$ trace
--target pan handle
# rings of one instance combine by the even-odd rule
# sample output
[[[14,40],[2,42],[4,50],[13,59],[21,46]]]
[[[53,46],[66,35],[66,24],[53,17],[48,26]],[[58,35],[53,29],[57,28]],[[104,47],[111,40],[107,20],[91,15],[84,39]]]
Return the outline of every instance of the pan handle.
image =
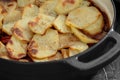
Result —
[[[70,58],[66,59],[66,62],[72,66],[80,70],[81,71],[85,72],[86,70],[88,74],[89,72],[87,71],[92,71],[92,72],[96,70],[96,71],[103,67],[109,63],[117,57],[119,55],[117,54],[120,50],[120,34],[114,31],[111,31],[108,35],[108,37],[112,37],[111,38],[115,39],[116,43],[115,43],[113,47],[112,45],[112,48],[106,52],[104,52],[106,53],[96,59],[93,60],[88,62],[83,62],[78,59],[80,56],[79,55],[74,57],[74,56]],[[100,46],[101,46],[101,44],[97,45]],[[98,49],[98,50],[100,49],[96,48],[94,49]],[[91,53],[95,53],[97,52],[93,52]],[[103,46],[102,46],[103,48],[105,47]]]

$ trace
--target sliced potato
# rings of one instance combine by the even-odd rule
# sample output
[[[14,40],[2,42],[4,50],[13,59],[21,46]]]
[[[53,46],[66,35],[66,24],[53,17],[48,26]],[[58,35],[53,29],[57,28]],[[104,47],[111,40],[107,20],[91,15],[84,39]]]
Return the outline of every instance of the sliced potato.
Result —
[[[74,44],[70,46],[70,49],[75,49],[80,51],[78,52],[82,52],[89,48],[87,44],[79,41],[80,42],[74,42]]]
[[[45,62],[49,61],[48,58],[40,59],[39,59],[33,57],[29,57],[31,58],[33,62]]]
[[[49,0],[35,0],[35,4],[40,7],[42,5],[47,1]]]
[[[59,49],[66,48],[67,48],[73,44],[75,42],[80,40],[75,36],[72,34],[59,34],[60,44]]]
[[[0,6],[0,14],[1,14],[3,10],[3,6],[1,4]]]
[[[28,22],[32,19],[30,18],[26,18],[22,19],[16,22],[12,30],[14,35],[19,39],[25,41],[30,41],[30,40],[33,36],[33,32],[29,29],[28,24]]]
[[[59,15],[56,19],[53,24],[54,26],[59,32],[64,33],[71,33],[70,27],[69,27],[65,24],[66,16],[64,15]]]
[[[74,43],[70,45],[69,48],[70,49],[61,49],[62,54],[64,58],[67,58],[71,56],[75,55],[84,51],[88,49],[88,45],[82,42],[78,41],[74,42],[72,42]]]
[[[59,0],[47,0],[49,1],[45,1],[43,5],[42,3],[42,7],[41,5],[39,10],[41,10],[39,12],[43,14],[55,17],[57,16],[57,14],[54,9],[55,9],[56,5],[58,1]]]
[[[6,2],[6,4],[4,6],[6,10],[8,13],[14,11],[17,7],[17,2],[15,1],[8,1],[10,2]]]
[[[80,42],[75,42],[74,44],[70,46],[69,51],[69,57],[73,56],[82,52],[88,49],[89,48],[88,45],[79,41]]]
[[[6,48],[10,57],[14,59],[18,59],[22,58],[26,56],[26,50],[27,52],[26,46],[27,48],[27,43],[24,42],[17,39],[16,37],[12,36],[8,43],[7,42]]]
[[[1,13],[0,16],[0,29],[2,29],[3,22],[2,22],[4,17]]]
[[[55,55],[58,49],[59,45],[59,36],[57,31],[52,29],[48,29],[45,35],[42,36],[38,34],[34,35],[34,36],[30,43],[28,47],[29,54],[33,57],[41,59],[44,58],[49,57]]]
[[[0,15],[6,16],[7,12],[7,11],[4,6],[2,2],[2,5],[0,2]]]
[[[81,7],[70,12],[67,18],[66,23],[68,26],[77,27],[75,28],[83,29],[96,22],[99,18],[101,14],[99,10],[96,8],[92,6],[90,7]]]
[[[53,26],[52,25],[52,24],[55,18],[53,17],[42,14],[38,14],[40,15],[36,17],[28,23],[29,27],[30,28],[32,32],[39,34],[44,34],[47,29]]]
[[[67,49],[61,49],[61,51],[63,58],[68,58],[69,56],[69,50]]]
[[[72,32],[76,35],[75,36],[79,38],[82,42],[87,43],[97,43],[98,41],[89,37],[84,34],[79,30],[77,28],[71,27]]]
[[[80,51],[75,49],[69,49],[69,57],[76,55],[80,53]]]
[[[23,62],[31,62],[29,60],[25,59],[21,59],[18,61]]]
[[[16,21],[20,19],[21,19],[22,16],[21,11],[17,10],[15,10],[9,13],[4,17],[4,22],[3,20],[4,24],[5,24]]]
[[[91,3],[87,0],[83,0],[80,5],[80,7],[90,6]]]
[[[17,0],[18,7],[25,7],[27,5],[32,4],[36,1],[34,0]]]
[[[56,6],[55,11],[59,14],[66,14],[78,7],[79,7],[79,4],[83,1],[81,0],[59,0],[57,5]]]
[[[36,0],[39,1],[42,3],[45,3],[46,1],[50,1],[48,0]]]
[[[101,15],[97,21],[93,24],[84,29],[84,31],[90,34],[91,35],[95,35],[102,32],[104,24],[103,16]]]
[[[58,60],[62,59],[63,58],[61,53],[59,52],[57,52],[56,55],[49,57],[48,58],[49,61]]]
[[[13,25],[17,22],[9,22],[11,23],[3,24],[2,31],[9,35],[12,35],[12,28],[15,26]]]
[[[5,45],[0,41],[0,58],[5,58],[3,59],[9,58],[8,55]]]
[[[31,5],[26,5],[28,6],[24,7],[23,11],[22,18],[30,17],[34,17],[38,15],[39,9],[36,5],[35,5],[29,4]]]
[[[35,62],[44,62],[48,61],[59,60],[63,58],[61,54],[62,53],[57,52],[57,54],[53,56],[47,58],[41,59],[37,59],[32,57],[32,60]]]

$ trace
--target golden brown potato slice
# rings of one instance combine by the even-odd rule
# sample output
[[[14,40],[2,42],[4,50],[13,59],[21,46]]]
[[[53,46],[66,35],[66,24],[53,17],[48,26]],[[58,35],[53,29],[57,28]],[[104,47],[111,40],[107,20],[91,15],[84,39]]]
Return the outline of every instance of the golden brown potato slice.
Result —
[[[5,46],[0,40],[0,58],[9,59],[7,51]]]
[[[57,31],[52,29],[48,29],[45,35],[42,36],[39,34],[34,35],[34,36],[30,43],[28,47],[29,54],[33,57],[41,59],[44,58],[49,57],[55,55],[58,49],[59,45],[59,36]]]
[[[53,17],[42,14],[38,14],[40,15],[34,18],[32,19],[34,20],[32,20],[28,23],[29,27],[30,28],[32,32],[39,34],[44,34],[47,29],[53,26],[52,25],[52,24],[55,18]]]
[[[61,53],[59,52],[58,51],[55,55],[42,59],[38,59],[31,57],[31,59],[35,62],[44,62],[48,61],[59,60],[63,58]]]
[[[78,42],[74,42],[74,44],[70,46],[70,50],[71,49],[79,50],[79,52],[82,52],[88,49],[89,48],[87,44],[79,41]]]
[[[49,1],[45,1],[43,5],[42,3],[42,6],[40,6],[39,12],[43,14],[55,17],[57,16],[57,14],[54,9],[55,9],[56,5],[58,1],[59,0],[47,0]]]
[[[29,57],[31,58],[33,62],[45,62],[49,61],[48,58],[40,59],[39,59],[33,57]]]
[[[47,1],[49,0],[35,0],[35,4],[40,7],[42,5]]]
[[[32,19],[30,18],[26,18],[22,19],[16,22],[12,30],[14,35],[19,39],[25,41],[30,41],[30,40],[33,36],[33,32],[29,29],[28,24],[28,22]]]
[[[79,7],[79,4],[83,1],[81,0],[59,0],[56,6],[55,11],[59,14],[66,14],[78,7]]]
[[[97,21],[93,24],[84,29],[84,31],[90,34],[91,35],[95,35],[101,32],[102,32],[102,31],[104,24],[103,16],[101,15]]]
[[[25,59],[21,59],[18,61],[23,62],[29,62],[29,60]]]
[[[2,22],[4,17],[1,13],[0,16],[0,29],[2,29],[3,23]]]
[[[80,7],[90,6],[91,3],[87,0],[83,0],[80,5]]]
[[[68,58],[69,56],[69,50],[67,49],[61,49],[61,51],[63,58]]]
[[[65,24],[66,16],[64,15],[59,15],[55,20],[53,24],[54,26],[59,32],[64,33],[71,33],[70,27],[69,27]]]
[[[58,60],[63,59],[62,54],[59,52],[57,52],[56,55],[49,57],[48,58],[49,61]]]
[[[6,16],[7,12],[7,11],[4,6],[3,3],[0,3],[0,15]]]
[[[67,48],[73,44],[75,42],[80,40],[75,36],[72,34],[59,34],[60,44],[59,49],[66,48]]]
[[[8,43],[7,42],[6,48],[10,57],[14,59],[18,59],[22,58],[26,56],[26,54],[27,48],[26,50],[27,46],[27,43],[24,42],[17,39],[16,37],[12,36]]]
[[[38,15],[39,9],[36,5],[34,5],[30,4],[30,5],[25,6],[23,10],[22,18],[30,17],[34,17]]]
[[[8,1],[10,2],[6,2],[6,4],[4,6],[8,13],[14,11],[17,7],[17,2],[15,1]]]
[[[74,43],[70,45],[69,48],[70,49],[61,49],[62,54],[64,58],[67,58],[71,56],[75,55],[84,51],[88,49],[88,45],[82,42],[78,41],[74,42],[72,42]]]
[[[18,20],[21,19],[22,16],[21,11],[17,10],[15,10],[9,13],[4,17],[4,22],[3,20],[4,24],[10,23],[8,22],[13,22]]]
[[[46,1],[50,1],[48,0],[37,0],[41,2],[41,3],[45,3]]]
[[[34,0],[17,0],[18,7],[25,7],[27,5],[32,4],[36,1]]]
[[[12,28],[15,26],[13,25],[17,22],[9,22],[11,23],[3,24],[2,31],[9,35],[12,35]]]
[[[69,57],[76,55],[80,53],[80,51],[75,49],[69,49]]]
[[[0,14],[1,14],[3,10],[3,6],[1,4],[0,6]]]
[[[92,6],[90,7],[81,7],[74,10],[70,12],[67,18],[66,23],[68,26],[77,27],[75,28],[83,29],[96,22],[99,18],[101,14],[99,10],[96,8]]]
[[[79,30],[77,28],[71,27],[71,29],[75,36],[79,38],[82,42],[87,43],[97,43],[98,41],[89,37],[84,34]]]

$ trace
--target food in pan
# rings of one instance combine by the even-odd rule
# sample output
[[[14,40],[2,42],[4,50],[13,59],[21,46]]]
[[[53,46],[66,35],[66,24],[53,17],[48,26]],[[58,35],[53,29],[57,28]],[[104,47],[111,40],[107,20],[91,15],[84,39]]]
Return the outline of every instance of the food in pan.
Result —
[[[106,27],[106,15],[98,8],[91,2],[88,0],[0,0],[0,58],[2,58],[10,60],[14,60],[22,62],[41,62],[57,60],[70,57],[85,51],[86,50],[101,40],[110,28],[108,24]]]

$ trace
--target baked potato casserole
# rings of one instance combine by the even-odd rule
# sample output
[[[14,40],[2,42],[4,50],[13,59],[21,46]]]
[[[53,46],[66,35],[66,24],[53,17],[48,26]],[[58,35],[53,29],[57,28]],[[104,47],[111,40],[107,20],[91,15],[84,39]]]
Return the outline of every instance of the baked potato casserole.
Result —
[[[86,50],[103,38],[106,34],[109,29],[109,23],[107,20],[107,18],[103,12],[89,0],[0,0],[0,58],[19,61],[24,62],[42,62],[46,61],[59,60],[61,59],[70,57],[80,53]]]

